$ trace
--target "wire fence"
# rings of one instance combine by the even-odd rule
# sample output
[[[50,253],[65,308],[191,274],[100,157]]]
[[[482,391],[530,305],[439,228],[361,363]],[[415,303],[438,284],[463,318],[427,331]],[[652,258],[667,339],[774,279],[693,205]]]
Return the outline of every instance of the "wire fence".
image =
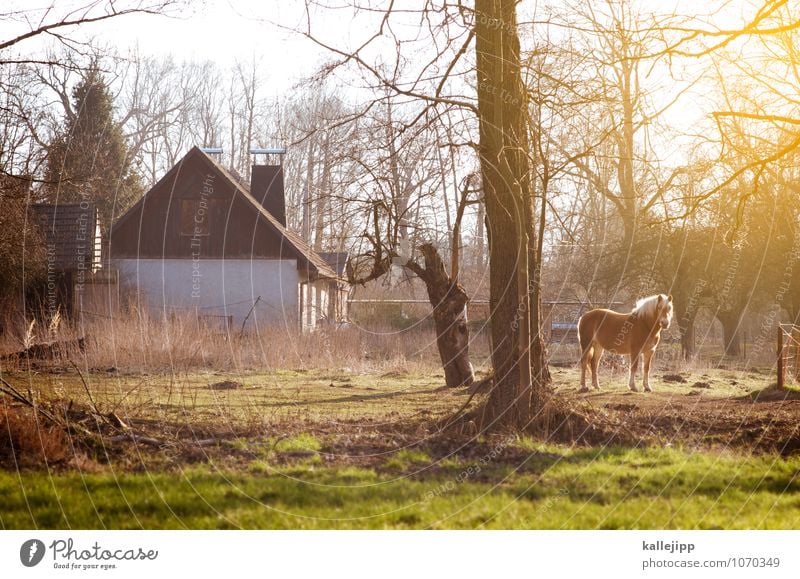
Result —
[[[800,326],[792,324],[781,324],[778,326],[777,347],[777,382],[778,388],[783,389],[787,384],[800,382]]]

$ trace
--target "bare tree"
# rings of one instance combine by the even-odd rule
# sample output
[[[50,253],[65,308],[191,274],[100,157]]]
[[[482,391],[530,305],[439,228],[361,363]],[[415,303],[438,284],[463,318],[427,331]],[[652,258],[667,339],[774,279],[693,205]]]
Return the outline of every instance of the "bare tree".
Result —
[[[469,330],[466,317],[468,295],[458,280],[457,256],[455,256],[449,274],[436,245],[427,241],[417,246],[422,262],[413,255],[404,255],[404,228],[408,225],[406,219],[398,213],[396,207],[379,200],[372,204],[369,225],[363,236],[368,243],[368,249],[352,257],[347,263],[347,275],[351,284],[364,284],[387,275],[395,265],[404,268],[424,282],[433,311],[433,316],[437,340],[437,346],[444,370],[446,384],[450,387],[468,386],[474,382],[474,373],[469,358]],[[458,213],[463,216],[464,209],[470,202],[470,179],[464,182]],[[456,228],[452,233],[454,239],[460,235]]]
[[[289,147],[289,153],[285,159],[287,219],[289,226],[298,231],[318,250],[343,251],[356,235],[354,221],[360,220],[361,207],[353,207],[348,201],[358,198],[355,184],[363,171],[358,167],[361,117],[354,116],[348,105],[335,96],[335,91],[323,83],[307,85],[298,97],[275,103],[267,116],[273,120],[273,125],[263,131],[275,140]]]

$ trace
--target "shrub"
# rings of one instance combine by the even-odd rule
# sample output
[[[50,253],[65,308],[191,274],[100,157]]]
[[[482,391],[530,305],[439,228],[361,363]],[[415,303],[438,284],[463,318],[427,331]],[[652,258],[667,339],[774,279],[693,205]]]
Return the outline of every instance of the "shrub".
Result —
[[[47,426],[38,421],[32,411],[23,408],[7,406],[1,406],[0,411],[0,463],[11,466],[33,466],[53,464],[61,462],[71,456],[70,444],[66,434],[60,428]]]

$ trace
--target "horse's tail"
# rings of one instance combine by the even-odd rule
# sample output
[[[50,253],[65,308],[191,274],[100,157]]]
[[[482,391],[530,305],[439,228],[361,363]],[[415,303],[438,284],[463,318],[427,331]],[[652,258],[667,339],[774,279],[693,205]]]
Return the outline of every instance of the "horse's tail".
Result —
[[[585,314],[579,318],[577,329],[578,338],[582,353],[586,353],[591,346],[592,339],[591,336],[591,330],[587,327],[589,320]]]

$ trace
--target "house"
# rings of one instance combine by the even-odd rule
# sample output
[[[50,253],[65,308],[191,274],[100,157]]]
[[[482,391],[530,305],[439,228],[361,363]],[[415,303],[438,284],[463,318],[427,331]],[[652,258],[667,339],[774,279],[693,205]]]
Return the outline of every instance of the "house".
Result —
[[[286,227],[283,173],[282,165],[253,165],[250,187],[243,184],[202,149],[194,147],[150,190],[112,226],[109,249],[111,265],[119,269],[122,286],[130,288],[138,305],[164,316],[190,312],[209,323],[235,328],[274,325],[311,329],[330,314],[346,317],[346,302],[339,304],[343,278],[298,235]]]
[[[107,315],[115,310],[118,299],[116,271],[102,268],[102,239],[97,208],[93,203],[87,201],[73,204],[34,204],[30,206],[30,214],[39,231],[45,250],[46,279],[44,288],[38,292],[42,312],[52,316],[56,311],[74,318],[87,314]]]
[[[348,321],[349,315],[349,306],[350,286],[346,279],[346,266],[349,256],[349,252],[319,252],[320,257],[337,273],[337,281],[335,285],[331,283],[330,290],[332,297],[328,299],[322,318],[329,322],[336,323],[336,324]]]

